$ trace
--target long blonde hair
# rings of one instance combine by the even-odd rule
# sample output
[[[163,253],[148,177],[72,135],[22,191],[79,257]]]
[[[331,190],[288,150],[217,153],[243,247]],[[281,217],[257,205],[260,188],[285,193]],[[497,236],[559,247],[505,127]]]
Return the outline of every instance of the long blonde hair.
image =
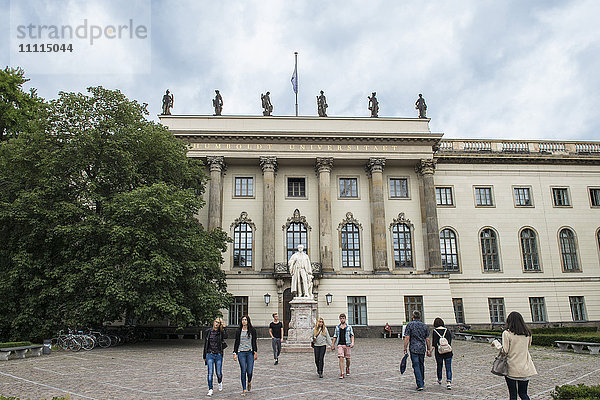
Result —
[[[314,336],[316,337],[321,333],[325,334],[324,332],[328,331],[327,330],[324,321],[325,320],[321,317],[320,317],[315,325],[314,332]],[[319,328],[319,322],[321,322],[322,320],[323,324],[321,328]]]

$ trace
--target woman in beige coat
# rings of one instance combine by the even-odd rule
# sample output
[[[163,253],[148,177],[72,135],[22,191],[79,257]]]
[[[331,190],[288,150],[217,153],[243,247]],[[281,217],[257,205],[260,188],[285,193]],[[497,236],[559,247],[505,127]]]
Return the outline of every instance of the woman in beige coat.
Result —
[[[523,400],[529,400],[530,398],[527,393],[527,389],[530,377],[537,374],[537,372],[528,349],[532,341],[532,336],[531,332],[525,323],[521,314],[513,310],[509,315],[507,319],[506,328],[503,332],[502,337],[502,346],[504,351],[507,355],[508,367],[508,374],[505,378],[508,386],[510,400],[517,400],[517,395]]]

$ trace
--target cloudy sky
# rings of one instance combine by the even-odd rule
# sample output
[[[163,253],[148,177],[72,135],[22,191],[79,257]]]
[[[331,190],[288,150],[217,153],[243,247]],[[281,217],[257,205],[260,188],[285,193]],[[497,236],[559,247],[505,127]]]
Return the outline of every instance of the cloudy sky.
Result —
[[[376,90],[380,104],[380,116],[415,117],[414,101],[421,92],[427,101],[432,132],[443,132],[447,138],[516,138],[575,140],[597,140],[600,127],[600,2],[596,0],[562,1],[472,0],[424,1],[199,1],[105,0],[86,1],[0,0],[0,65],[18,66],[13,62],[25,63],[30,87],[36,87],[41,96],[54,99],[59,91],[85,91],[85,87],[99,85],[122,90],[129,98],[148,103],[153,120],[160,111],[162,95],[167,87],[175,94],[174,114],[212,114],[211,99],[218,88],[224,97],[224,114],[261,115],[260,94],[270,90],[275,115],[293,115],[295,101],[290,81],[294,66],[294,51],[299,51],[299,115],[316,115],[315,96],[323,89],[328,99],[330,116],[368,116],[367,95]],[[103,26],[130,20],[149,26],[146,40],[100,40],[85,53],[80,45],[75,55],[44,59],[42,55],[31,55],[28,63],[19,58],[16,25],[25,23],[50,24],[79,24],[85,19]]]

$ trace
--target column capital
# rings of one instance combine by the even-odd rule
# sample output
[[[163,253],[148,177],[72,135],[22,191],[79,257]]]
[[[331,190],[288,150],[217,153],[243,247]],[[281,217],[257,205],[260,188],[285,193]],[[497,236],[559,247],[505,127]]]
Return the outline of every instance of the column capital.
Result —
[[[222,156],[207,156],[207,165],[208,165],[211,172],[215,171],[220,172],[226,170],[226,165],[224,161],[224,157]]]
[[[331,170],[333,166],[333,157],[317,157],[316,160],[315,166],[315,170],[317,173],[324,172],[331,172]]]
[[[365,169],[369,175],[375,172],[378,172],[382,173],[385,165],[386,160],[385,158],[381,158],[371,157],[373,158],[369,158],[369,160],[366,165]]]
[[[421,159],[415,168],[416,172],[417,172],[422,175],[433,175],[435,171],[436,167],[436,161],[432,159]]]
[[[260,156],[259,161],[260,159],[260,165],[263,172],[276,172],[278,168],[277,158],[273,156]]]

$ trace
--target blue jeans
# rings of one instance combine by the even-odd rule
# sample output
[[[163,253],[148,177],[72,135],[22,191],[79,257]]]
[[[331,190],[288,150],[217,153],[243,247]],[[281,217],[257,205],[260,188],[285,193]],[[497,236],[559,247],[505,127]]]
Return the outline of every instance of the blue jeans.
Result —
[[[253,368],[254,360],[254,355],[252,351],[242,351],[237,353],[238,361],[240,365],[241,373],[241,377],[242,389],[245,390],[247,389],[246,376],[247,378],[247,383],[252,381]]]
[[[215,366],[216,364],[216,371],[218,382],[221,383],[222,381],[222,365],[223,355],[221,354],[207,353],[206,358],[208,369],[208,377],[207,375],[208,383],[208,388],[213,390],[213,378]]]
[[[437,377],[438,381],[442,381],[442,370],[445,363],[446,374],[446,378],[447,382],[451,382],[452,380],[452,366],[451,368],[452,361],[452,357],[451,357],[444,359],[440,358],[436,358],[437,368]]]
[[[419,354],[410,352],[410,356],[416,381],[416,383],[418,388],[424,387],[424,368],[425,354]]]

